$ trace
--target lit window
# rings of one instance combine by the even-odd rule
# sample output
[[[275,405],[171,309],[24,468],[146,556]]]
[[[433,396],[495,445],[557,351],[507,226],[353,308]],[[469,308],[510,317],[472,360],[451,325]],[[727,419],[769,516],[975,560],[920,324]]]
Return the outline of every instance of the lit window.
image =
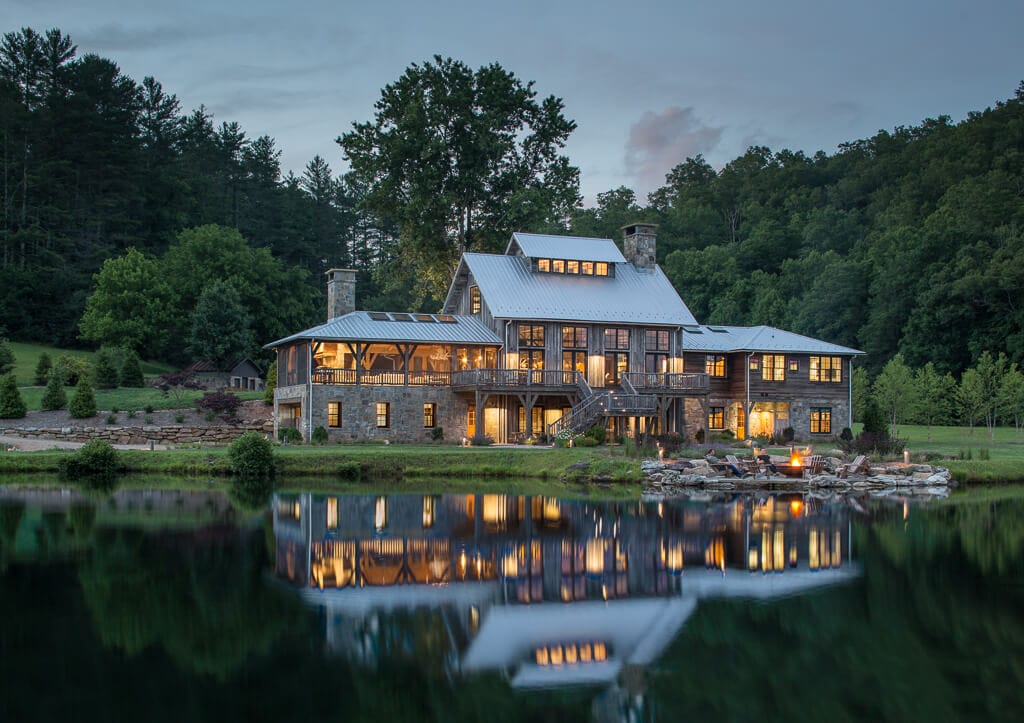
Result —
[[[327,499],[326,514],[326,524],[328,529],[336,529],[338,526],[338,498],[332,497]]]
[[[341,426],[341,402],[328,402],[328,427],[336,428]]]
[[[559,259],[557,260],[552,260],[551,269],[553,273],[561,274],[565,273],[565,261]]]
[[[376,424],[377,428],[390,428],[390,403],[386,402],[378,402],[376,405]]]
[[[580,270],[583,275],[594,275],[594,263],[589,261],[582,261],[581,264]]]
[[[481,297],[479,288],[475,286],[470,288],[470,313],[475,315],[480,313],[481,309]]]
[[[579,261],[570,260],[566,262],[566,274],[580,274],[580,265]]]
[[[756,357],[750,357],[749,362],[749,369],[752,371],[757,371],[759,368],[760,360]]]
[[[809,360],[809,381],[813,382],[842,383],[842,361],[841,357],[822,356],[811,356]]]
[[[707,354],[705,358],[705,373],[712,377],[722,378],[726,378],[726,359],[725,355]]]
[[[423,424],[424,428],[434,428],[436,423],[436,403],[424,403],[423,408]]]
[[[763,355],[762,360],[762,380],[767,381],[785,381],[785,356],[781,355]]]
[[[812,407],[810,411],[810,434],[831,434],[831,408]]]
[[[609,270],[608,264],[605,262],[597,262],[595,266],[595,275],[600,276],[608,276]]]
[[[789,372],[798,372],[799,368],[799,364],[797,359],[790,359],[788,363],[788,368]]]
[[[537,270],[541,272],[550,272],[550,259],[537,259]]]
[[[725,422],[724,407],[709,407],[708,427],[713,430],[723,430],[725,426]]]

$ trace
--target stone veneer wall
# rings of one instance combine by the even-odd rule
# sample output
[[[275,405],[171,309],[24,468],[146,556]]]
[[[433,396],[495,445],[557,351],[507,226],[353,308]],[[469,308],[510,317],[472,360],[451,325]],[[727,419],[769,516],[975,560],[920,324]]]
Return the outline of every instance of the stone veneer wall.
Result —
[[[0,434],[25,438],[35,438],[61,441],[86,442],[96,439],[104,440],[114,444],[130,444],[143,445],[151,442],[168,445],[183,444],[226,444],[247,431],[272,432],[272,422],[251,422],[211,427],[162,426],[151,425],[135,427],[106,426],[96,427],[89,426],[79,427],[74,426],[57,428],[0,428]]]
[[[787,425],[793,428],[796,441],[813,442],[818,439],[826,439],[839,435],[844,427],[848,426],[849,418],[849,407],[847,399],[837,400],[833,398],[803,398],[786,400],[771,400],[775,402],[789,402],[789,417]],[[810,410],[813,407],[831,408],[831,433],[810,435]],[[743,404],[743,399],[719,398],[711,397],[708,407],[725,407],[725,425],[727,429],[735,427],[735,404]],[[715,434],[717,430],[709,430],[710,434]],[[755,404],[760,400],[753,400]]]
[[[368,440],[387,440],[397,442],[418,442],[431,440],[432,430],[423,426],[423,404],[436,403],[435,426],[443,428],[445,440],[461,439],[466,433],[468,402],[446,387],[418,386],[337,386],[313,385],[312,428],[322,427],[327,430],[329,439],[333,441]],[[390,428],[376,427],[376,402],[390,402]],[[327,427],[328,405],[329,401],[341,401],[341,427]]]

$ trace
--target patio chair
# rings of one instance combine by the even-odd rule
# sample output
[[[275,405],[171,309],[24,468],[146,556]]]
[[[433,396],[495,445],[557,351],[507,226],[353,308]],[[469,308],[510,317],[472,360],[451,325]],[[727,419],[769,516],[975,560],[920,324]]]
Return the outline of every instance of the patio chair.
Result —
[[[859,455],[850,463],[843,465],[839,471],[839,477],[846,478],[850,475],[866,475],[870,474],[870,466],[866,455]]]
[[[804,458],[804,465],[805,473],[809,476],[820,474],[824,468],[825,458],[821,455],[812,455]]]

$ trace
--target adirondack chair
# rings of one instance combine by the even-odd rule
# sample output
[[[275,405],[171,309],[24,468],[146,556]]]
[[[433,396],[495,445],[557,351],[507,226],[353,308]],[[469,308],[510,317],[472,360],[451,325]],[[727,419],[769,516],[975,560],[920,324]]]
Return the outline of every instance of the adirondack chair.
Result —
[[[839,477],[846,478],[851,474],[857,475],[862,474],[866,475],[870,473],[870,466],[866,455],[859,455],[850,463],[843,465],[839,471]]]
[[[739,458],[734,455],[726,455],[725,459],[732,464],[744,472],[756,475],[762,471],[759,462],[756,458]]]
[[[821,473],[824,466],[825,458],[821,455],[812,455],[804,458],[804,471],[807,476],[813,476]]]

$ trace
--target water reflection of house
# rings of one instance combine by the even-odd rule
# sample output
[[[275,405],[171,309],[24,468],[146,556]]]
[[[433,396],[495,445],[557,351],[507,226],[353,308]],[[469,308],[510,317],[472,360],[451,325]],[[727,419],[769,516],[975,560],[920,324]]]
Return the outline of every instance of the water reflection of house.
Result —
[[[703,599],[721,597],[773,598],[852,579],[859,573],[850,558],[850,520],[843,506],[825,506],[797,495],[736,498],[724,504],[570,502],[548,497],[492,495],[316,497],[301,495],[275,497],[276,575],[301,587],[303,597],[322,611],[329,646],[365,663],[423,648],[413,639],[427,629],[434,631],[429,655],[449,673],[506,670],[514,687],[613,682],[626,665],[652,665]]]

